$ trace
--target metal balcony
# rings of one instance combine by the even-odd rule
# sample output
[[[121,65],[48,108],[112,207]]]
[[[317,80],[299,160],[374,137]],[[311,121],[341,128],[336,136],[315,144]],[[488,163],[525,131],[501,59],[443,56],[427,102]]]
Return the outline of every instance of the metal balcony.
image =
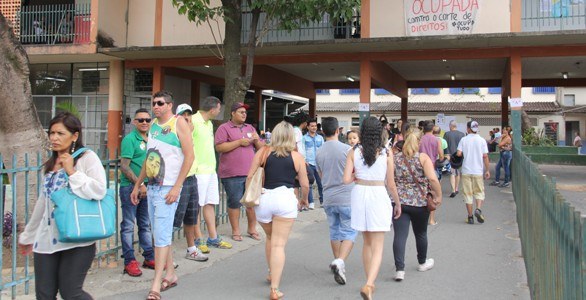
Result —
[[[20,41],[24,44],[47,44],[51,45],[58,44],[86,44],[90,43],[91,12],[91,3],[85,4],[42,5],[26,6],[22,6],[18,16],[20,24]]]

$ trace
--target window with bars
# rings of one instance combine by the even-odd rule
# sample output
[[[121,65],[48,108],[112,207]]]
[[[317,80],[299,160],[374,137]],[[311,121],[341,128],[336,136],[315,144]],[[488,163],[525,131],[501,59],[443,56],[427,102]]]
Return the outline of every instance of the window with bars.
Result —
[[[100,72],[98,71],[84,71],[86,72],[81,72],[81,90],[83,93],[96,92],[98,91],[100,83]]]
[[[415,88],[411,89],[411,94],[414,95],[428,94],[432,95],[436,95],[440,94],[441,90],[441,88]]]
[[[135,69],[134,83],[135,89],[134,87],[135,92],[152,92],[153,76],[153,75],[151,71],[137,69],[136,71]]]
[[[532,90],[533,90],[533,94],[555,94],[555,87],[533,87]]]
[[[502,93],[502,89],[499,87],[490,87],[492,88],[488,88],[488,93],[491,94],[500,94]]]
[[[480,90],[479,88],[450,88],[450,94],[478,94]]]
[[[340,95],[359,95],[360,93],[360,89],[340,89]]]

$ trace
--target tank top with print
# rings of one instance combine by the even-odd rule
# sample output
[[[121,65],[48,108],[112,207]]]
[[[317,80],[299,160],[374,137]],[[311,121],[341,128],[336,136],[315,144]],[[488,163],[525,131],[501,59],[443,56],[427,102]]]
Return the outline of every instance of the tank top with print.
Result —
[[[149,185],[158,185],[171,186],[176,183],[184,158],[177,132],[177,116],[173,116],[167,123],[160,124],[158,119],[154,119],[149,132],[147,146],[147,152],[145,161],[146,167],[146,173]]]

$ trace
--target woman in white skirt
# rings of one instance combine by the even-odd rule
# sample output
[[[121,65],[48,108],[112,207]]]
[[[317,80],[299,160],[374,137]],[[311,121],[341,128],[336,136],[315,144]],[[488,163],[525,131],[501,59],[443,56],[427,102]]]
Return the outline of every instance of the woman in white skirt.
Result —
[[[371,299],[374,291],[374,283],[379,271],[382,259],[385,232],[390,231],[393,216],[397,218],[402,214],[397,190],[394,179],[394,164],[392,152],[386,149],[382,137],[382,125],[376,117],[369,117],[361,124],[361,143],[356,146],[349,152],[344,173],[344,183],[348,184],[354,181],[355,185],[351,194],[351,225],[353,229],[363,232],[363,262],[367,280],[360,292],[363,299]],[[394,211],[389,196],[389,192],[395,203]]]
[[[264,166],[264,184],[259,206],[255,207],[256,218],[266,234],[266,244],[265,248],[267,263],[269,267],[269,276],[267,280],[271,283],[270,299],[276,300],[282,298],[283,294],[278,290],[285,261],[285,248],[294,221],[297,216],[298,208],[308,205],[309,184],[307,175],[305,162],[302,156],[294,150],[296,146],[293,127],[288,123],[284,121],[276,126],[272,133],[269,153]],[[253,160],[247,179],[246,187],[260,165],[266,149],[263,149],[257,152]],[[302,193],[302,198],[298,201],[294,192],[295,178],[298,177]]]

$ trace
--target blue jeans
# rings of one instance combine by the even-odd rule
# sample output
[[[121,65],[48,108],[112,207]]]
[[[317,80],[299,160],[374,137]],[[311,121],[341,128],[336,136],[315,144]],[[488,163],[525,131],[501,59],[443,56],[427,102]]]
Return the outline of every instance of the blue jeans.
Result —
[[[130,185],[125,187],[120,187],[119,192],[121,201],[122,215],[122,220],[120,224],[120,235],[124,260],[125,265],[126,265],[135,259],[133,243],[134,241],[134,231],[135,219],[138,226],[138,232],[139,244],[142,249],[145,260],[154,260],[154,256],[148,211],[148,204],[146,199],[140,201],[138,205],[133,205],[129,198],[134,186]]]
[[[315,182],[317,183],[318,187],[319,199],[321,205],[323,202],[323,189],[321,179],[318,173],[317,168],[317,167],[310,164],[307,164],[308,168],[307,167],[307,172],[312,172],[315,178]],[[310,184],[308,199],[308,203],[314,203],[313,196],[312,187]]]
[[[326,213],[330,231],[330,241],[342,241],[346,240],[354,242],[358,232],[351,227],[351,206],[335,206],[325,206],[324,208]]]
[[[510,166],[512,158],[512,151],[501,151],[500,154],[500,159],[496,166],[495,175],[495,181],[499,181],[500,179],[500,171],[501,167],[503,167],[505,171],[505,175],[504,182],[507,183],[510,181],[510,177],[511,173],[510,170]]]
[[[227,200],[227,204],[228,208],[233,209],[239,209],[242,205],[240,202],[245,190],[246,176],[236,176],[238,177],[222,178],[221,181],[226,192]]]

